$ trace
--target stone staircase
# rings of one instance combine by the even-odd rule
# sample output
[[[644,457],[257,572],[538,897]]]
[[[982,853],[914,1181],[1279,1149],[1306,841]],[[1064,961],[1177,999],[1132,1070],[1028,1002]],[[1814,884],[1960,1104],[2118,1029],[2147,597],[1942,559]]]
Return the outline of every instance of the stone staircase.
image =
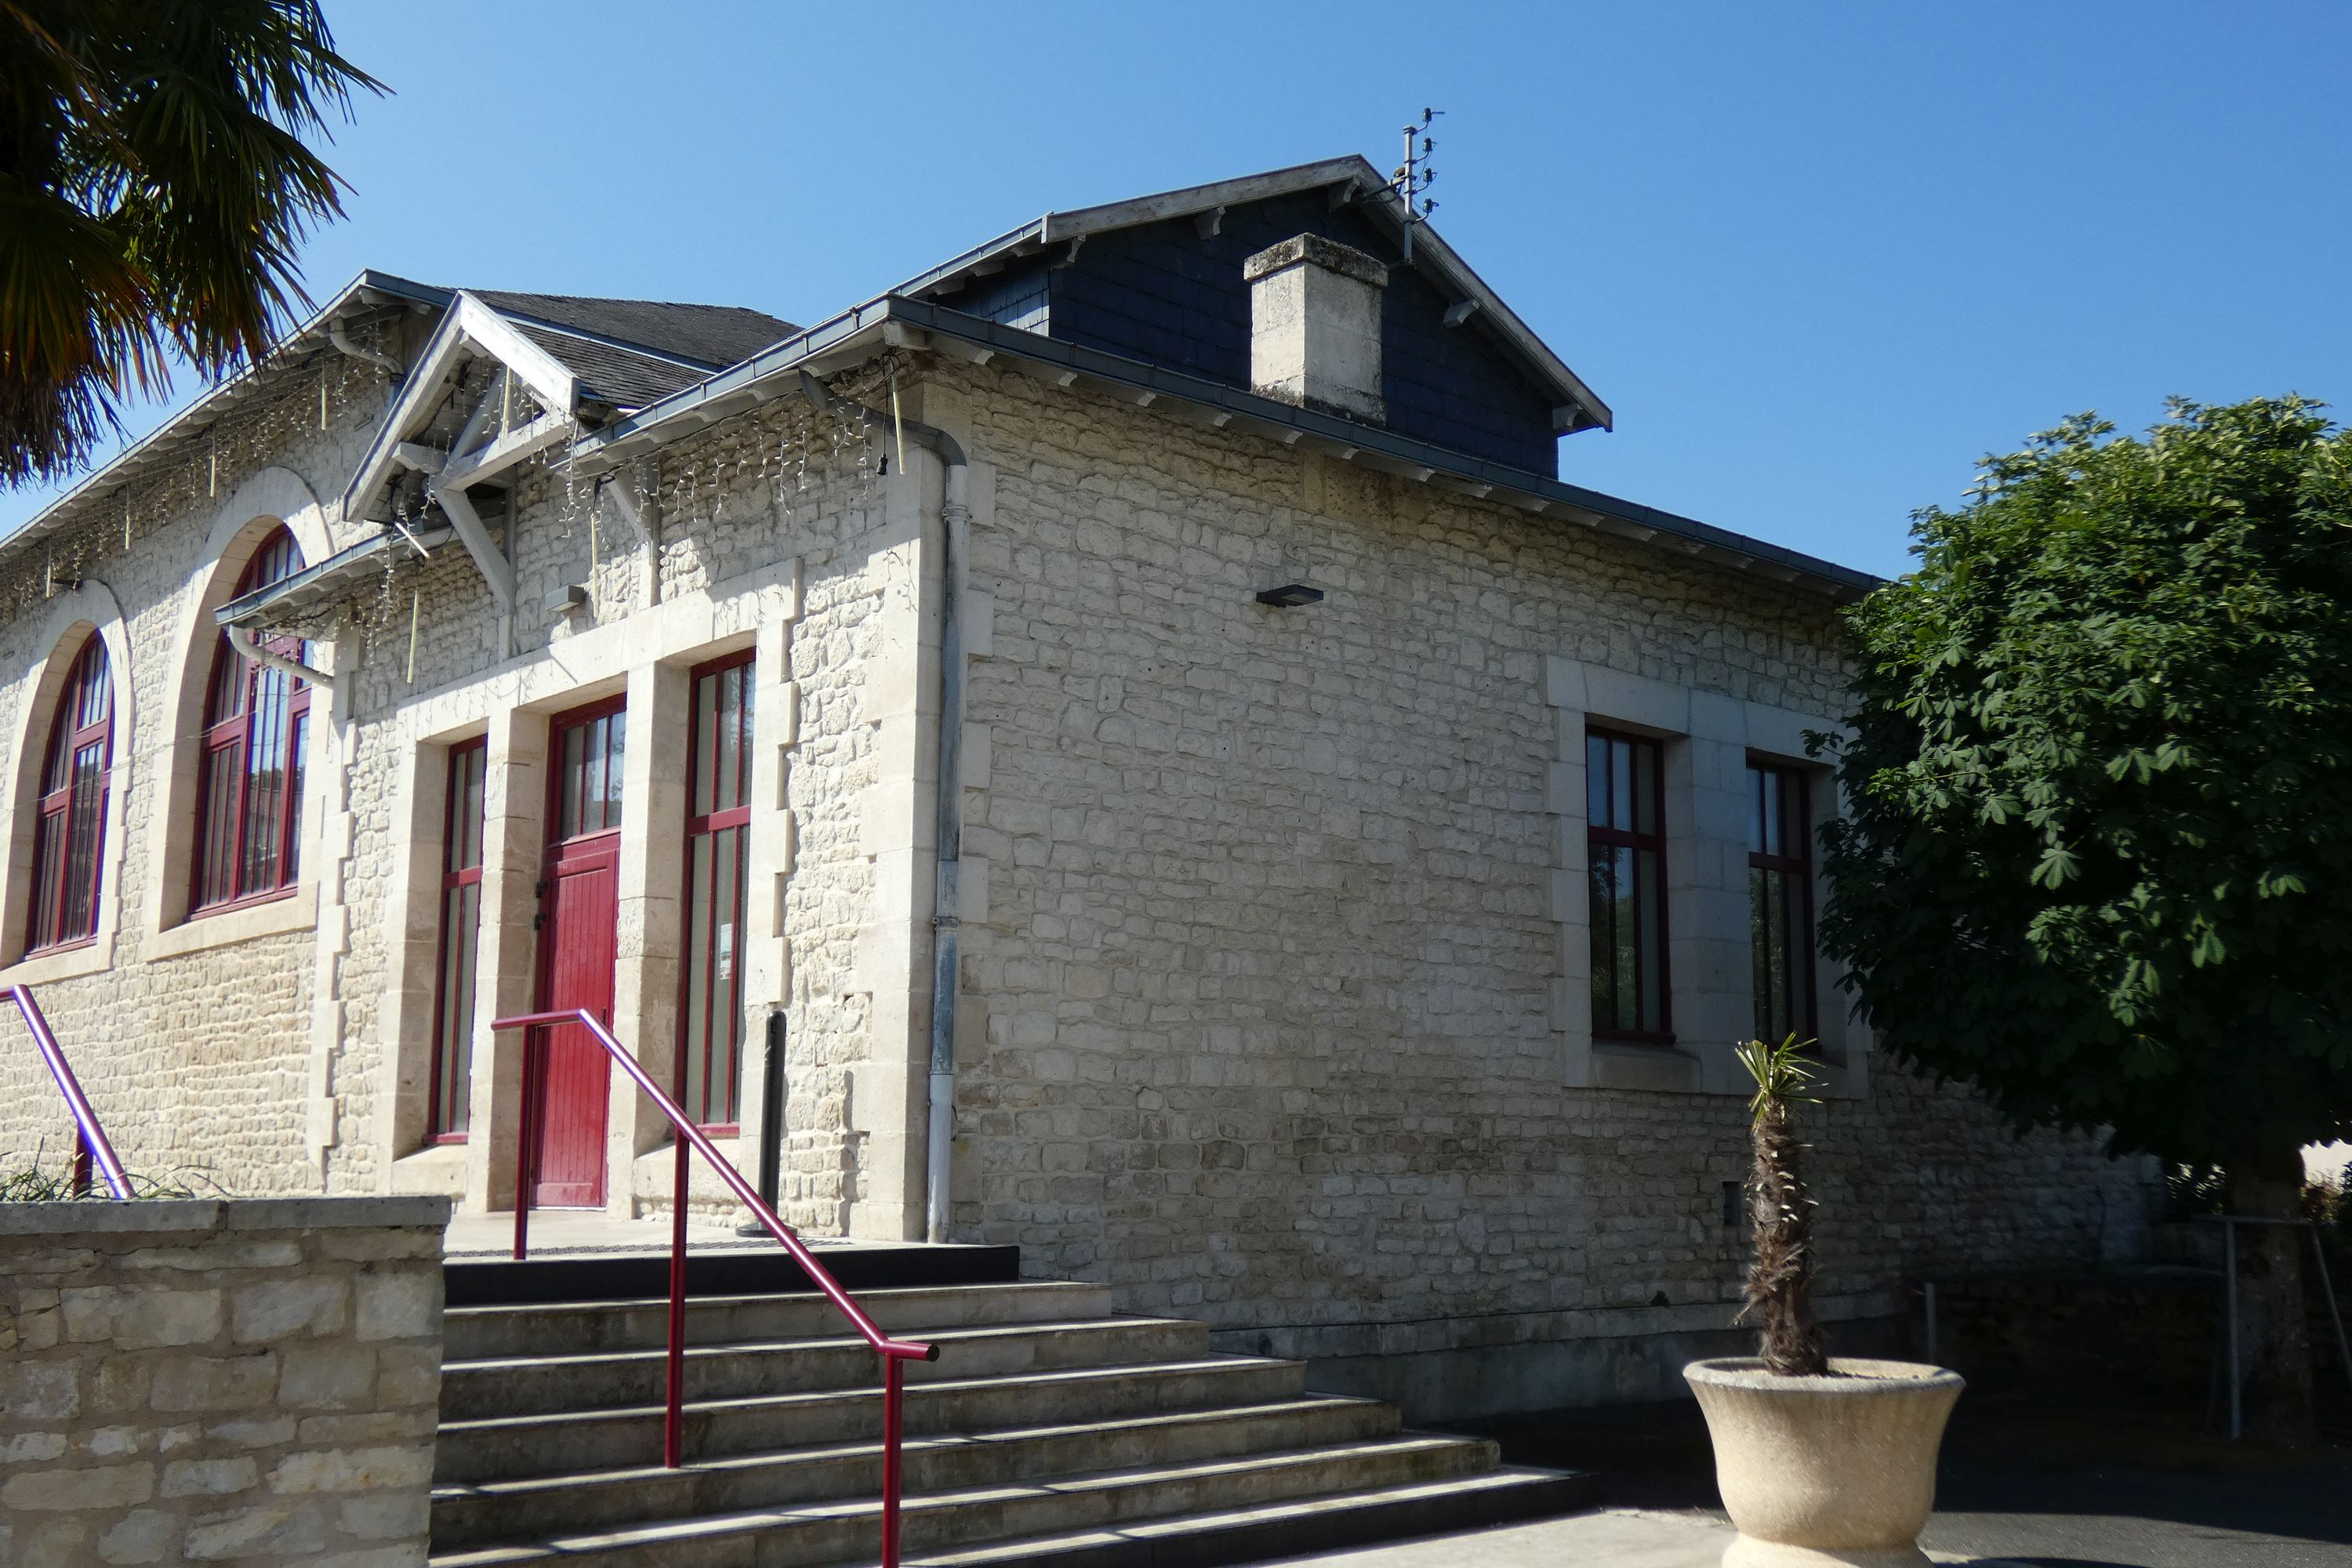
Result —
[[[1572,1510],[1591,1503],[1588,1477],[1502,1467],[1491,1442],[1402,1430],[1393,1406],[1307,1393],[1302,1363],[1211,1353],[1202,1322],[1114,1315],[1107,1289],[1032,1281],[858,1290],[859,1300],[887,1332],[939,1343],[937,1362],[908,1364],[903,1557],[909,1565],[1048,1563],[1059,1568],[1197,1568]],[[434,1568],[488,1568],[555,1562],[614,1568],[747,1568],[871,1563],[878,1557],[881,1407],[877,1359],[824,1300],[804,1293],[690,1298],[683,1468],[660,1468],[667,1303],[651,1300],[449,1309],[432,1523]]]

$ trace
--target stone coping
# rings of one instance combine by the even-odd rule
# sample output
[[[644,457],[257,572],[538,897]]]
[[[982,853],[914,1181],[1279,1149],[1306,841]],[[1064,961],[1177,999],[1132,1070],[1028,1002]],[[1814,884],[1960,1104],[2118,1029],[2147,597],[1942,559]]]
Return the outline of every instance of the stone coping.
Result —
[[[0,1203],[0,1237],[146,1234],[404,1226],[446,1228],[453,1200],[436,1195],[275,1197],[241,1199],[83,1200],[32,1203]]]

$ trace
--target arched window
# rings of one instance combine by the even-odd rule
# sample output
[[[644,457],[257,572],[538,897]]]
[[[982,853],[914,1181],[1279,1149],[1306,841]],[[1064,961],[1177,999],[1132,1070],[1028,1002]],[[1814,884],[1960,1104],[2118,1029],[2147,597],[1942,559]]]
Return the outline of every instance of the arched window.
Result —
[[[37,952],[87,942],[96,935],[111,749],[112,702],[107,655],[101,638],[93,631],[77,653],[53,719],[43,765],[35,847],[27,952]]]
[[[201,912],[275,896],[293,888],[299,875],[299,840],[310,689],[308,683],[240,656],[224,634],[216,647],[208,690],[200,764],[193,910]],[[233,596],[242,597],[302,570],[301,553],[291,534],[281,527],[264,541],[247,566]],[[270,637],[263,646],[290,659],[307,662],[308,644],[297,637]]]

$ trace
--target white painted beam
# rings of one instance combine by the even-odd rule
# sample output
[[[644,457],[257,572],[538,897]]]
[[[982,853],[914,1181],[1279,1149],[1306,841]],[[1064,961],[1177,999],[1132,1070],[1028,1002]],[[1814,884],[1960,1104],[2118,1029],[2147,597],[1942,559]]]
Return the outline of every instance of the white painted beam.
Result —
[[[441,505],[484,578],[499,608],[502,656],[512,652],[512,621],[517,584],[512,566],[492,540],[488,530],[461,489],[442,489],[437,483],[432,487],[432,497]]]
[[[566,437],[573,424],[568,415],[550,413],[494,441],[470,456],[464,468],[443,470],[439,483],[455,490],[488,481]]]

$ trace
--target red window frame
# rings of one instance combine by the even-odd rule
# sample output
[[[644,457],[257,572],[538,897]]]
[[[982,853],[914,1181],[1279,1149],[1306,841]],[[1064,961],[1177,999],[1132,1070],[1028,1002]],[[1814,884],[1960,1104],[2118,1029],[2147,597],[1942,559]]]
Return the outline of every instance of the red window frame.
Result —
[[[708,1131],[717,1136],[739,1133],[744,1027],[744,928],[754,721],[754,651],[748,649],[696,667],[689,674],[688,771],[683,867],[681,994],[676,1089],[680,1105]],[[728,879],[719,875],[722,857],[731,857],[732,910],[722,910]],[[702,876],[706,847],[709,876]]]
[[[1592,895],[1588,912],[1591,945],[1593,1032],[1595,1039],[1654,1045],[1673,1044],[1664,858],[1664,747],[1654,739],[1591,725],[1587,731],[1588,871]],[[1623,901],[1632,909],[1632,1022],[1627,1022],[1616,897],[1617,868],[1633,868],[1632,888]]]
[[[208,686],[198,773],[197,819],[190,890],[191,916],[208,915],[291,896],[299,881],[305,764],[311,693],[310,684],[246,658],[231,647],[225,631],[216,646]],[[302,570],[301,551],[282,525],[263,540],[244,569],[233,596],[241,597]],[[309,645],[299,637],[280,635],[262,646],[297,662],[307,662]]]
[[[478,947],[487,770],[487,739],[481,736],[452,746],[447,752],[432,1076],[429,1134],[438,1143],[462,1143],[469,1138],[472,1022],[478,973]]]
[[[1793,1032],[1801,1039],[1816,1039],[1819,1033],[1811,929],[1812,875],[1809,774],[1805,769],[1752,758],[1748,762],[1748,864],[1750,888],[1752,980],[1757,1037],[1775,1044]],[[1773,973],[1775,941],[1780,947],[1777,982]]]
[[[548,761],[547,846],[551,849],[576,839],[594,837],[622,827],[623,789],[626,740],[626,697],[625,692],[554,715],[550,721],[551,750]],[[583,750],[576,767],[565,751],[572,734],[581,735]],[[602,748],[592,760],[586,749],[592,727]]]
[[[112,705],[110,670],[103,639],[93,630],[77,650],[52,720],[43,763],[26,928],[26,955],[88,945],[96,940],[104,857],[104,832],[110,784]]]

